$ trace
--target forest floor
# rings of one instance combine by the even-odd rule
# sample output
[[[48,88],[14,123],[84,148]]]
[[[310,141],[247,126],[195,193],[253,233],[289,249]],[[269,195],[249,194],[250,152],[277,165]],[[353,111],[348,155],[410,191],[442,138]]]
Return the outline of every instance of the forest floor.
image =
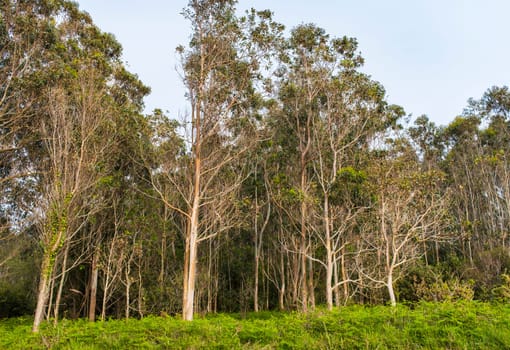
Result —
[[[176,317],[147,317],[142,319],[118,320],[91,323],[84,320],[61,320],[57,326],[46,322],[38,335],[30,332],[32,319],[28,317],[0,320],[0,349],[150,349],[154,348],[169,349],[405,349],[510,349],[510,305],[473,302],[454,303],[421,303],[411,306],[398,306],[394,308],[387,306],[352,306],[336,308],[331,312],[321,308],[307,314],[292,312],[265,312],[241,314],[219,314],[196,318],[193,322],[185,322]]]

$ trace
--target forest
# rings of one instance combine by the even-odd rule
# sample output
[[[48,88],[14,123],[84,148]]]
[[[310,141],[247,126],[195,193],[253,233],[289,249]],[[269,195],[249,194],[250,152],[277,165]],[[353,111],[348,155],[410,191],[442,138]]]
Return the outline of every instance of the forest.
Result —
[[[143,100],[151,91],[122,61],[122,47],[113,34],[103,32],[76,3],[66,0],[0,0],[0,318],[32,315],[34,333],[48,320],[55,323],[69,319],[101,320],[175,315],[187,321],[204,314],[280,311],[312,312],[318,306],[332,311],[350,305],[390,305],[448,301],[509,302],[510,296],[510,91],[507,86],[489,86],[484,94],[468,100],[461,116],[452,116],[449,125],[436,125],[425,115],[411,119],[401,106],[388,103],[384,86],[362,71],[364,61],[355,38],[330,35],[315,24],[298,24],[289,30],[274,20],[271,10],[237,10],[235,0],[191,0],[183,12],[191,27],[190,42],[176,48],[189,113],[178,118],[158,109],[145,114]]]

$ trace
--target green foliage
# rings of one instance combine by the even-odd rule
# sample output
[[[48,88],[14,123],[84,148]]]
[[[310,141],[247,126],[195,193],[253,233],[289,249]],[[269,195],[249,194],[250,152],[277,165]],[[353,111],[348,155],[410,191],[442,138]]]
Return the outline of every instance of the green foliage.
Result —
[[[320,309],[308,314],[267,312],[247,314],[243,316],[220,314],[187,322],[171,317],[149,317],[139,320],[122,320],[91,323],[84,320],[63,320],[57,327],[46,323],[38,335],[30,334],[30,318],[16,318],[0,321],[0,347],[12,349],[124,349],[128,348],[151,349],[159,348],[174,349],[220,348],[225,349],[362,349],[370,348],[385,349],[437,349],[441,348],[456,349],[500,349],[510,347],[510,329],[509,325],[510,307],[506,304],[491,304],[472,302],[450,303],[423,303],[411,308],[400,306],[393,308],[383,306],[371,307],[355,306],[335,309],[330,312]]]
[[[510,275],[506,274],[502,274],[501,277],[501,285],[493,289],[492,292],[496,297],[499,301],[506,302],[510,301]]]
[[[447,301],[472,300],[474,296],[474,281],[471,280],[466,282],[454,277],[446,280],[439,279],[430,284],[423,280],[417,284],[416,289],[417,293],[421,300],[430,301]]]

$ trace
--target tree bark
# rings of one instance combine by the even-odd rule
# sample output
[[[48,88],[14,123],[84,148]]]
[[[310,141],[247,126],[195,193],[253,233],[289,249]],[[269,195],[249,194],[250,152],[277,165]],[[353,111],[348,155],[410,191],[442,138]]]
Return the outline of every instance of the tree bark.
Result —
[[[393,272],[391,269],[388,273],[387,285],[390,301],[391,306],[394,307],[396,306],[396,299],[394,291],[393,282]]]
[[[96,248],[93,255],[91,265],[90,289],[90,293],[89,310],[88,317],[89,321],[93,322],[95,321],[96,313],[97,295],[98,275],[99,269],[98,265],[99,255],[99,249]]]
[[[38,290],[38,294],[36,307],[33,326],[31,331],[35,333],[39,331],[40,325],[44,317],[44,311],[46,304],[48,300],[49,290],[49,285],[51,274],[51,260],[49,252],[45,252],[43,259],[41,268],[39,285]]]
[[[332,247],[330,227],[329,212],[329,202],[328,197],[326,194],[324,198],[323,221],[324,220],[326,251],[326,304],[328,310],[332,310],[333,304],[333,290],[332,286],[333,272],[333,264],[334,266]]]
[[[307,207],[305,198],[301,198],[301,217],[300,222],[301,226],[300,231],[301,244],[300,248],[301,286],[301,295],[302,311],[306,313],[308,310],[308,295],[307,272],[307,248],[308,240],[306,226]],[[301,195],[304,196],[306,183],[306,162],[305,164],[306,151],[301,154]]]
[[[197,255],[198,233],[198,222],[199,202],[198,193],[196,193],[195,199],[193,205],[190,223],[189,236],[186,241],[187,249],[185,249],[189,252],[188,263],[188,268],[185,274],[187,278],[184,281],[183,306],[183,319],[187,321],[193,321],[194,305],[195,283],[196,277]]]
[[[68,255],[69,251],[69,247],[70,243],[66,242],[62,264],[61,275],[60,282],[55,302],[54,311],[54,324],[57,324],[59,316],[60,303],[63,290],[63,286],[65,282]]]

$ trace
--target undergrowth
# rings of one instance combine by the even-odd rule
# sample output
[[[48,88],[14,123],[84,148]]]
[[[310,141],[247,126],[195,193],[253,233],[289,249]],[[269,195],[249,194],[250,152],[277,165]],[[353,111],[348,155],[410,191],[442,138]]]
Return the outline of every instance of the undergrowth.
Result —
[[[270,312],[250,313],[242,315],[230,314],[211,315],[188,322],[172,317],[149,317],[139,320],[112,320],[92,323],[84,320],[61,320],[57,327],[49,323],[44,324],[39,334],[30,333],[32,319],[27,317],[0,320],[0,348],[5,349],[177,349],[510,349],[510,305],[473,302],[452,303],[420,303],[411,307],[401,306],[394,308],[386,306],[353,306],[338,308],[330,311],[320,308],[307,314],[297,313]]]

